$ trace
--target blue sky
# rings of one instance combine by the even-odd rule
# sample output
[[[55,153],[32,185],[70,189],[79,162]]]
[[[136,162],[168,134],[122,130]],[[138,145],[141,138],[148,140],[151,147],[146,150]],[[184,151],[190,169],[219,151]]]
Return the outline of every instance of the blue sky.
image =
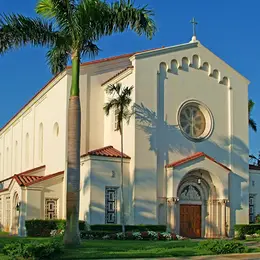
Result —
[[[98,44],[102,50],[97,58],[101,58],[150,48],[173,45],[188,42],[192,34],[192,28],[189,22],[194,15],[199,23],[197,30],[198,39],[207,47],[246,77],[251,81],[249,88],[249,95],[256,103],[253,116],[259,125],[259,133],[260,131],[260,87],[259,66],[260,50],[259,46],[260,38],[260,30],[258,29],[259,17],[260,1],[249,1],[235,0],[229,1],[225,0],[213,1],[204,0],[196,1],[189,0],[185,1],[169,0],[163,0],[159,1],[153,0],[135,0],[136,4],[148,4],[154,11],[158,31],[153,39],[149,40],[144,37],[139,37],[131,32],[116,35],[102,39]],[[2,95],[0,105],[1,116],[0,121],[1,126],[12,116],[51,78],[51,74],[45,60],[46,49],[37,49],[28,47],[23,49],[11,52],[4,56],[0,56],[1,83]],[[33,0],[20,1],[18,0],[1,0],[0,7],[0,12],[11,13],[9,12],[20,13],[25,15],[34,16],[34,8],[37,1]],[[250,131],[250,150],[256,154],[260,149],[259,134],[255,134]]]

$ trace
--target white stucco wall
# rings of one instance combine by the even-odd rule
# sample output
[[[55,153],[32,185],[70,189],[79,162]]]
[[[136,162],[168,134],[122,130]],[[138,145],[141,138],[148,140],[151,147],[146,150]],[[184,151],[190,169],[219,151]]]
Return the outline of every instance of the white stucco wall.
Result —
[[[91,180],[90,176],[91,166],[91,162],[88,157],[85,156],[81,158],[81,165],[80,172],[81,170],[80,185],[80,206],[79,219],[82,220],[87,221],[85,222],[90,223],[90,206],[91,186]]]
[[[7,178],[13,175],[42,165],[46,165],[46,174],[48,174],[64,170],[65,164],[65,149],[66,119],[67,97],[67,77],[63,74],[55,79],[21,110],[0,132],[0,178],[2,179]],[[43,126],[43,161],[40,160],[39,151],[39,127],[42,122]],[[54,124],[57,123],[59,127],[58,137],[54,132]],[[27,134],[29,138],[26,138]]]
[[[123,137],[124,153],[131,157],[129,165],[129,197],[130,213],[129,222],[133,224],[133,220],[134,204],[132,199],[134,192],[134,180],[135,158],[135,142],[133,141],[135,138],[135,127],[136,123],[134,114],[128,124],[125,120],[123,123]],[[104,146],[108,146],[111,145],[115,148],[119,150],[121,149],[121,141],[120,132],[115,130],[115,114],[112,110],[109,116],[104,115]],[[129,72],[127,76],[120,80],[115,83],[111,82],[111,84],[115,84],[120,83],[124,86],[132,87],[135,83],[135,75],[134,70],[131,72]],[[132,101],[129,107],[131,109],[135,102],[135,88],[134,86],[132,93],[131,97]],[[105,102],[108,102],[110,97],[104,92],[104,98]],[[104,88],[105,90],[105,85]]]
[[[101,63],[94,64],[86,66],[82,66],[81,71],[80,87],[81,93],[81,111],[82,115],[81,136],[81,154],[86,154],[88,151],[100,148],[104,146],[104,113],[103,109],[104,103],[104,87],[101,86],[105,81],[112,77],[120,71],[130,65],[130,62],[128,58],[121,58],[123,59],[118,59]]]
[[[249,184],[250,182],[249,189],[249,193],[253,195],[254,195],[254,216],[260,214],[260,202],[259,204],[260,198],[259,186],[260,182],[260,170],[250,170],[249,179]]]
[[[99,157],[91,156],[91,168],[90,176],[91,182],[90,203],[90,218],[89,222],[92,224],[105,224],[105,191],[106,187],[118,187],[117,198],[117,223],[120,224],[120,175],[121,177],[120,168],[120,159],[104,157]],[[129,224],[129,160],[125,159],[124,162],[124,190],[125,212],[125,222]],[[116,176],[112,177],[112,172],[113,170]]]
[[[150,135],[136,127],[135,144],[135,181],[136,185],[135,202],[135,223],[157,223],[157,216],[156,203],[157,197],[166,197],[165,183],[163,166],[168,163],[173,162],[200,151],[205,153],[231,168],[233,174],[229,189],[225,190],[225,195],[230,197],[232,210],[232,223],[244,223],[248,221],[248,207],[244,202],[248,197],[248,166],[245,160],[248,156],[247,93],[247,87],[248,81],[241,76],[212,53],[201,45],[191,44],[186,49],[173,47],[165,50],[150,52],[154,55],[145,54],[137,55],[135,60],[136,82],[136,104],[143,103],[145,107],[155,112],[160,123]],[[209,107],[214,119],[214,128],[210,137],[202,142],[193,142],[184,137],[179,130],[177,118],[178,110],[182,103],[192,99],[197,100]],[[219,81],[202,70],[188,67],[187,71],[179,69],[177,74],[171,73],[171,60],[176,59],[180,65],[183,57],[187,57],[190,63],[194,54],[199,56],[201,63],[208,62],[212,71],[217,68],[220,73]],[[218,83],[225,77],[229,77],[232,89],[223,84]],[[164,72],[159,70],[162,63],[166,64],[166,74],[164,79],[160,78]],[[157,162],[156,148],[162,151]],[[160,138],[156,141],[156,133],[161,129]],[[232,91],[233,99],[237,98],[237,101],[230,101],[230,91]],[[232,136],[232,147],[230,145]],[[239,107],[238,103],[243,104]],[[165,119],[166,123],[162,124]]]

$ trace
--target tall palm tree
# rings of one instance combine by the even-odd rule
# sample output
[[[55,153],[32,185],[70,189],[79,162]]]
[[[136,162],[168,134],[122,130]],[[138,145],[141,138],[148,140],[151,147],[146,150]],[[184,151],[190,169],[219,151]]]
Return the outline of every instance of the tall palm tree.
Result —
[[[255,104],[252,100],[253,99],[249,99],[248,104],[248,110],[249,126],[253,131],[257,132],[257,125],[255,121],[251,116],[251,114]]]
[[[94,44],[98,40],[103,36],[110,35],[116,32],[123,32],[129,28],[139,35],[145,34],[150,39],[155,31],[155,25],[152,18],[153,14],[146,6],[142,7],[135,7],[131,0],[119,0],[113,3],[109,3],[101,0],[39,0],[36,6],[37,18],[32,18],[17,14],[7,15],[3,13],[0,17],[0,54],[3,54],[12,49],[16,49],[29,44],[33,46],[46,46],[50,48],[47,54],[47,60],[54,74],[61,72],[65,69],[69,60],[72,60],[72,82],[70,92],[68,115],[68,151],[67,158],[68,162],[67,169],[67,198],[66,227],[64,239],[64,244],[75,245],[80,243],[80,239],[78,227],[79,211],[80,162],[80,127],[81,121],[79,91],[80,63],[83,56],[87,54],[92,55],[96,55],[100,49]]]
[[[106,88],[106,92],[110,98],[108,102],[104,106],[104,110],[106,115],[108,116],[112,109],[115,113],[116,126],[115,130],[120,132],[121,142],[121,179],[120,183],[121,195],[121,205],[120,209],[121,213],[121,218],[122,232],[125,233],[125,214],[124,209],[125,211],[124,198],[124,184],[123,157],[124,153],[123,152],[123,123],[124,119],[128,124],[133,114],[133,106],[131,106],[132,99],[131,98],[133,87],[125,87],[120,83],[114,85],[110,85]]]

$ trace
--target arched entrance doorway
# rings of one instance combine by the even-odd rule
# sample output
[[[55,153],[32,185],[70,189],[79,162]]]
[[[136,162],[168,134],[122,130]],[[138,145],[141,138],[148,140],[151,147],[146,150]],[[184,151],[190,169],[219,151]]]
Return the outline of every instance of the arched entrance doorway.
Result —
[[[15,193],[13,197],[13,202],[12,206],[13,204],[12,211],[12,233],[14,234],[18,234],[19,220],[19,197],[17,193]]]
[[[189,173],[187,173],[180,183],[178,188],[179,208],[179,227],[180,235],[185,237],[194,238],[207,237],[207,234],[209,231],[207,227],[210,225],[214,226],[214,223],[209,223],[209,214],[214,215],[215,211],[209,212],[209,208],[208,205],[210,201],[213,201],[216,196],[216,190],[212,182],[211,176],[207,171],[203,170],[196,170]]]

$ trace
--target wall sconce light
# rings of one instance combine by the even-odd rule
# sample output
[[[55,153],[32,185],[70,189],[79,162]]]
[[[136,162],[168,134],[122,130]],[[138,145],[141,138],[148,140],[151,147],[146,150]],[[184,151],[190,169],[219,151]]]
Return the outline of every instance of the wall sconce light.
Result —
[[[201,178],[198,178],[197,182],[200,186],[201,182]]]
[[[115,178],[115,171],[112,170],[112,176],[110,177]]]
[[[16,206],[16,211],[20,211],[20,204],[22,203],[18,202]]]

